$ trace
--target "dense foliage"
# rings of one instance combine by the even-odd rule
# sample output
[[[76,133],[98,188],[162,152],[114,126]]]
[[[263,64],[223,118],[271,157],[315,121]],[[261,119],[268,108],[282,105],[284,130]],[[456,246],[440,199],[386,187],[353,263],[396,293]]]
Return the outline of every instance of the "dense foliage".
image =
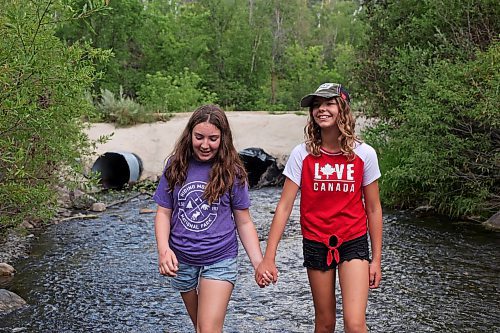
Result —
[[[363,135],[378,151],[382,169],[381,190],[384,205],[400,207],[430,206],[449,216],[487,216],[499,210],[499,65],[500,7],[495,0],[307,0],[197,0],[46,0],[28,1],[0,0],[0,169],[0,226],[16,225],[23,220],[51,218],[56,206],[56,187],[79,173],[80,161],[93,148],[83,132],[84,120],[105,120],[124,126],[168,117],[168,113],[191,110],[202,103],[217,103],[229,110],[297,110],[299,99],[322,81],[341,81],[350,88],[356,110],[379,118],[378,126]]]
[[[85,93],[91,86],[96,73],[93,64],[95,58],[105,59],[106,54],[85,45],[76,44],[67,46],[54,36],[54,20],[58,13],[62,14],[65,8],[50,1],[13,1],[1,0],[2,11],[0,17],[0,82],[1,86],[0,109],[0,228],[16,225],[25,220],[45,220],[53,216],[57,194],[56,187],[73,172],[82,168],[77,161],[92,148],[82,130],[81,116],[86,114],[92,110],[91,103],[85,103]],[[80,12],[73,15],[85,15]]]
[[[114,58],[98,67],[105,73],[94,87],[95,98],[99,99],[100,90],[105,89],[117,94],[121,88],[126,96],[137,100],[149,110],[160,112],[188,111],[201,103],[209,101],[219,104],[227,109],[244,110],[297,110],[300,98],[320,82],[333,79],[350,83],[352,79],[350,72],[354,66],[353,49],[364,41],[364,22],[356,19],[359,1],[314,1],[292,0],[288,1],[268,0],[241,1],[229,0],[171,1],[145,0],[109,1],[109,10],[92,16],[85,20],[68,22],[59,29],[58,35],[69,43],[85,40],[95,47],[113,50]],[[81,7],[87,0],[71,0],[74,6]]]
[[[403,207],[414,207],[418,205],[428,205],[449,216],[488,216],[500,208],[500,175],[498,171],[500,163],[500,112],[499,98],[500,78],[500,45],[498,40],[500,29],[500,7],[496,1],[486,0],[475,1],[455,0],[405,0],[401,1],[369,1],[366,6],[366,19],[370,27],[369,40],[360,56],[361,64],[358,75],[368,105],[366,111],[382,118],[379,126],[370,132],[369,139],[379,151],[383,175],[381,182],[383,200],[387,204]]]

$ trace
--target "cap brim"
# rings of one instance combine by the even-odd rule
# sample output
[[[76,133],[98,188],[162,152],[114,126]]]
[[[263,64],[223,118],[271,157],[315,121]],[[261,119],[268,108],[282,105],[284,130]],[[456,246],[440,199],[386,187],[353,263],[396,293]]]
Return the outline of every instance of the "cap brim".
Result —
[[[328,92],[330,93],[322,92],[317,92],[319,93],[315,93],[307,95],[301,99],[300,106],[303,107],[310,107],[315,97],[319,97],[328,98],[338,97],[339,95],[334,93]]]

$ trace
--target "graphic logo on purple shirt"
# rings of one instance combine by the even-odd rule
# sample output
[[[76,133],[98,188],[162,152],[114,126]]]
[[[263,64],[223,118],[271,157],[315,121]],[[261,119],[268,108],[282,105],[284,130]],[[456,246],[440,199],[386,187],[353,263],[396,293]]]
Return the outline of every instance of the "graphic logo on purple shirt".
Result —
[[[209,229],[210,227],[216,219],[218,210],[219,209],[220,199],[219,199],[210,206],[203,198],[203,194],[206,186],[206,182],[199,181],[195,181],[186,184],[178,191],[178,202],[179,210],[178,217],[179,219],[186,229],[195,232],[200,232]]]

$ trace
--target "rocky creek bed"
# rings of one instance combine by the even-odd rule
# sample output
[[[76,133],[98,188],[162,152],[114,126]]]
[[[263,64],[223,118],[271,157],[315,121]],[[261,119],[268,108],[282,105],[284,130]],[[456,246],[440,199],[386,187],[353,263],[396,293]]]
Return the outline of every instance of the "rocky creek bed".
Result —
[[[121,204],[113,206],[92,219],[73,219],[33,232],[28,256],[22,256],[13,262],[18,272],[4,287],[21,296],[28,303],[22,309],[0,314],[0,332],[192,332],[191,325],[179,295],[171,290],[167,279],[158,275],[153,225],[153,214],[147,214],[156,207],[149,195],[143,195]],[[485,231],[481,226],[465,223],[454,223],[433,218],[415,218],[404,213],[385,211],[384,218],[383,282],[381,288],[370,293],[367,319],[370,332],[498,332],[500,320],[498,289],[500,285],[500,273],[498,253],[500,242],[498,234]],[[279,248],[278,263],[281,278],[277,285],[261,290],[253,282],[253,271],[242,248],[239,257],[240,264],[239,277],[226,317],[225,332],[313,332],[313,307],[302,258],[298,205],[296,205]],[[252,213],[260,238],[266,238],[275,205],[279,197],[279,188],[251,189],[253,206]],[[340,303],[337,312],[339,318],[336,332],[343,332]]]

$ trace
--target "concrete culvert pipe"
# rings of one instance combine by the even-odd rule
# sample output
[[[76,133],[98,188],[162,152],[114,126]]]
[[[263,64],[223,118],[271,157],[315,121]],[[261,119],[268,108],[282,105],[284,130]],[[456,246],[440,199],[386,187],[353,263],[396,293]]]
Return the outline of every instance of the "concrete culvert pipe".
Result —
[[[139,180],[143,170],[143,165],[141,159],[136,154],[128,152],[106,152],[99,157],[93,164],[91,171],[100,174],[99,181],[103,188],[108,189],[118,189],[127,184],[133,184]]]

